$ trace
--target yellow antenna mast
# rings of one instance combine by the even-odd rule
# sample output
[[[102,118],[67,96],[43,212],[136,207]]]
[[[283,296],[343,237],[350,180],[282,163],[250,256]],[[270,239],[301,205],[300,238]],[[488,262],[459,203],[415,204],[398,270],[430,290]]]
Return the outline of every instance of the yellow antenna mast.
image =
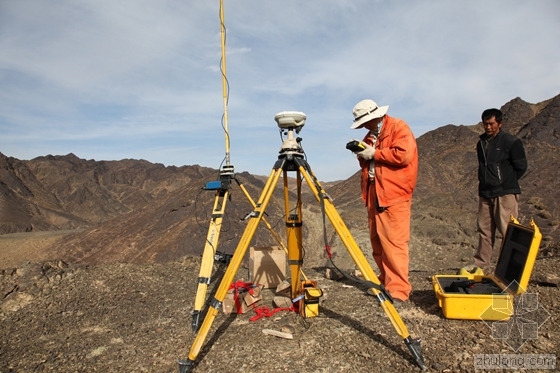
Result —
[[[229,92],[226,69],[226,55],[225,51],[226,39],[226,32],[224,20],[224,11],[223,0],[220,0],[220,14],[221,36],[221,67],[222,77],[223,99],[223,108],[224,112],[223,117],[223,126],[225,133],[225,166],[229,171],[230,165],[230,141],[228,123],[228,106]],[[233,173],[233,168],[231,170]]]
[[[213,209],[205,244],[202,257],[202,261],[197,282],[197,292],[195,298],[194,307],[192,313],[192,329],[195,333],[199,329],[207,294],[207,290],[211,281],[213,265],[215,261],[222,263],[227,265],[232,256],[218,251],[218,243],[223,219],[225,214],[227,201],[230,196],[230,190],[233,179],[236,182],[254,209],[257,205],[250,196],[243,185],[235,175],[234,170],[234,166],[230,164],[230,141],[228,125],[228,115],[227,111],[229,94],[229,86],[226,75],[226,56],[225,49],[226,33],[224,19],[224,13],[223,0],[220,0],[221,46],[222,57],[221,58],[221,64],[224,112],[222,125],[225,132],[225,145],[226,151],[225,164],[221,167],[219,180],[213,181],[206,183],[204,190],[216,191],[214,202]],[[286,253],[288,252],[287,248],[278,234],[273,229],[269,222],[263,216],[262,220],[269,231]],[[214,299],[209,302],[213,303]]]

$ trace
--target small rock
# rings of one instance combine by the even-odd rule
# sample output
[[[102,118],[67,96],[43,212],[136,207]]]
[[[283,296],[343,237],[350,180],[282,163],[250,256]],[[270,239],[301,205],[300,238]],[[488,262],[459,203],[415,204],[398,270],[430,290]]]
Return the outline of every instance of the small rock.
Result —
[[[329,279],[330,280],[337,281],[343,278],[344,277],[341,273],[334,269],[328,268],[327,267],[325,274],[325,278]]]
[[[289,281],[285,280],[284,280],[277,286],[276,290],[276,294],[279,295],[284,296],[288,296],[288,298],[291,294],[291,285]]]
[[[290,298],[285,296],[276,296],[273,298],[273,302],[276,307],[281,308],[288,308],[292,306],[292,302]]]
[[[294,334],[295,332],[295,328],[291,325],[284,325],[283,327],[282,325],[281,331],[285,333]]]

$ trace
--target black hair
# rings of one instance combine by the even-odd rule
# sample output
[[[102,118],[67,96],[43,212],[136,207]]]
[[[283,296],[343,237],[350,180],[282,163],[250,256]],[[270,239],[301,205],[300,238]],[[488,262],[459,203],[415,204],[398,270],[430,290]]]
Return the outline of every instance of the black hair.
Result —
[[[484,110],[481,116],[482,121],[488,120],[495,116],[496,123],[502,123],[503,115],[502,111],[499,111],[501,110],[494,108],[490,108],[492,109],[488,109]]]

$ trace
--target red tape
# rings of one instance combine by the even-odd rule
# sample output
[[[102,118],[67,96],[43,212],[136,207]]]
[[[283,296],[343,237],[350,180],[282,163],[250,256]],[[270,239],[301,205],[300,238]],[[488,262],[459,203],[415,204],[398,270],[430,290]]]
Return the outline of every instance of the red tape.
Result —
[[[240,289],[244,289],[250,293],[252,295],[254,295],[254,288],[257,286],[250,282],[237,281],[233,283],[232,283],[229,288],[228,290],[234,289],[234,301],[236,306],[237,314],[241,314],[242,310],[241,303],[239,299],[239,295]]]
[[[270,317],[274,315],[276,313],[282,311],[295,311],[295,307],[292,305],[291,307],[285,308],[278,308],[270,309],[269,307],[265,306],[258,307],[254,309],[256,315],[255,315],[249,319],[253,322],[263,317]]]
[[[257,286],[250,282],[236,281],[230,285],[229,290],[234,289],[234,300],[238,314],[241,314],[242,312],[241,302],[239,298],[239,292],[243,289],[247,291],[252,295],[254,295],[254,290]],[[255,321],[263,317],[271,317],[276,313],[281,311],[285,311],[296,312],[295,307],[293,304],[291,307],[283,308],[277,308],[271,309],[267,306],[255,307],[253,309],[255,312],[257,314],[250,318],[250,321]]]
[[[326,244],[325,247],[325,249],[327,253],[328,258],[329,260],[332,256],[331,248],[329,244]]]

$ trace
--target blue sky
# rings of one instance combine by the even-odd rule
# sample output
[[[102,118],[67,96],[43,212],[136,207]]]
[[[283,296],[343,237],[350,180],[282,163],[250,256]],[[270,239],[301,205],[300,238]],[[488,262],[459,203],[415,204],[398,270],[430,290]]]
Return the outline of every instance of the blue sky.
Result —
[[[347,141],[365,135],[359,130],[350,130],[352,106],[366,97],[389,107],[389,114],[407,121],[417,137],[446,124],[476,124],[484,108],[499,107],[517,96],[533,104],[560,94],[560,2],[556,0],[519,1],[515,0],[426,1],[336,0],[299,1],[225,0],[226,64],[229,84],[228,123],[232,166],[238,171],[268,176],[278,155],[282,140],[273,116],[280,111],[303,111],[308,119],[299,136],[311,167],[320,181],[345,180],[357,170],[356,158],[344,148]],[[39,156],[75,153],[79,158],[101,160],[139,159],[176,166],[197,164],[219,169],[225,155],[225,135],[220,121],[224,112],[222,78],[219,70],[221,53],[219,1],[69,0],[0,1],[0,153],[24,160]]]

